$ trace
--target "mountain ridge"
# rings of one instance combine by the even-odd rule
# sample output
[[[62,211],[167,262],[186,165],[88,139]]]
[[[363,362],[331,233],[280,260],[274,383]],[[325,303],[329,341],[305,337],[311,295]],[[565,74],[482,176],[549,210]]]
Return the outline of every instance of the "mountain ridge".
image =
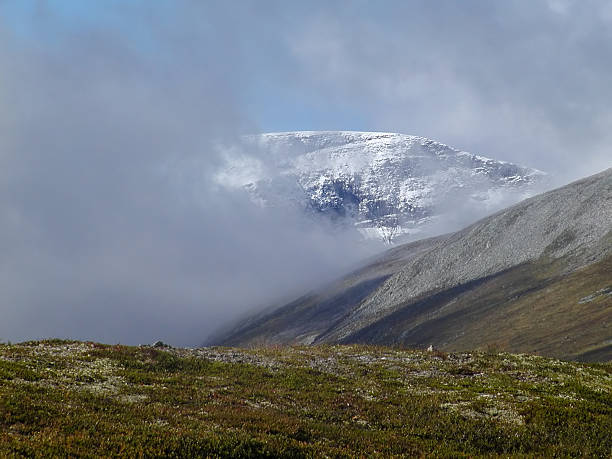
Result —
[[[611,359],[612,295],[596,293],[612,287],[612,168],[603,172],[531,198],[485,218],[455,233],[396,247],[362,270],[338,280],[335,288],[311,293],[259,319],[255,326],[237,329],[214,343],[241,345],[256,343],[362,343],[424,347],[432,344],[448,351],[496,345],[513,352],[538,352],[557,357]],[[317,325],[309,327],[307,318],[318,315]],[[393,255],[403,251],[405,256],[393,265]],[[538,320],[547,317],[549,327],[538,327]],[[385,271],[379,268],[386,263],[393,267]],[[332,313],[325,311],[335,305],[337,309]],[[325,296],[333,298],[326,304]],[[377,278],[378,283],[366,283]]]
[[[563,199],[566,205],[577,192],[589,193],[587,185],[593,183],[596,188],[591,193],[596,193],[600,188],[596,187],[601,177],[607,178],[608,185],[612,181],[612,168],[599,174],[572,183],[562,188],[531,198],[473,224],[442,242],[442,246],[433,254],[423,256],[387,282],[375,296],[360,307],[361,311],[375,308],[377,302],[384,301],[388,304],[399,304],[411,297],[440,288],[448,288],[502,271],[537,258],[548,248],[553,258],[560,258],[589,239],[603,237],[606,223],[612,222],[612,209],[609,185],[606,206],[601,209],[598,205],[590,207],[591,219],[602,220],[596,227],[601,230],[594,235],[581,233],[574,224],[561,228],[559,222],[547,226],[546,218],[537,222],[536,214],[546,212],[548,219],[552,213],[571,210],[567,204],[563,209],[555,209],[556,202],[548,201],[549,196],[557,197],[561,191],[565,194]],[[588,211],[584,200],[574,202],[573,211],[582,214]],[[507,235],[509,227],[512,232],[516,231],[521,236],[496,238],[497,234]],[[583,255],[576,255],[569,265],[580,265]],[[478,262],[466,263],[475,251]],[[392,298],[381,299],[387,292],[399,292],[391,294]],[[487,237],[469,237],[485,231]],[[354,326],[356,318],[352,317],[346,320]],[[590,220],[572,220],[573,223],[583,223]],[[535,240],[536,235],[542,236],[542,240]],[[454,270],[449,269],[449,265],[458,268]],[[380,314],[380,308],[375,309]],[[432,266],[438,267],[433,271]]]

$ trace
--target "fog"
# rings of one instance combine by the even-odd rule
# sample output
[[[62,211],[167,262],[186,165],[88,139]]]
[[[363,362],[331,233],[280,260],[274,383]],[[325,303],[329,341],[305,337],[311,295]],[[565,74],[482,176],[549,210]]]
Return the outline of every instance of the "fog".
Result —
[[[120,10],[147,31],[148,44],[136,52],[125,45],[141,39],[117,36],[112,27],[67,26],[50,11],[41,10],[34,20],[43,32],[25,39],[3,31],[0,53],[2,63],[0,161],[0,288],[2,292],[0,339],[13,341],[50,337],[74,338],[134,344],[163,340],[175,345],[196,345],[221,324],[244,311],[299,292],[338,273],[373,252],[355,239],[357,235],[339,234],[297,213],[254,207],[245,194],[217,188],[212,178],[219,160],[220,144],[241,146],[240,135],[257,129],[239,107],[240,78],[231,77],[242,67],[241,53],[223,54],[216,45],[222,39],[230,49],[232,37],[223,27],[191,28],[191,14],[203,14],[196,6],[169,20],[156,17],[140,17],[128,9]],[[146,52],[149,45],[164,49],[162,54]]]

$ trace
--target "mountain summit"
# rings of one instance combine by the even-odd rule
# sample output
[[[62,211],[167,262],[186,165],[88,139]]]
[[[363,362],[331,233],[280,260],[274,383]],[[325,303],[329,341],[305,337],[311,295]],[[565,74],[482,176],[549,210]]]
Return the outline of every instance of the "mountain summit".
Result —
[[[489,213],[534,194],[536,186],[541,185],[545,174],[539,171],[465,152],[426,138],[394,133],[331,131],[304,131],[298,132],[270,133],[246,137],[244,149],[227,153],[225,166],[217,174],[217,181],[224,186],[246,188],[254,201],[264,206],[292,206],[317,215],[324,215],[338,223],[355,225],[364,236],[370,238],[379,237],[387,241],[412,239],[455,229]]]

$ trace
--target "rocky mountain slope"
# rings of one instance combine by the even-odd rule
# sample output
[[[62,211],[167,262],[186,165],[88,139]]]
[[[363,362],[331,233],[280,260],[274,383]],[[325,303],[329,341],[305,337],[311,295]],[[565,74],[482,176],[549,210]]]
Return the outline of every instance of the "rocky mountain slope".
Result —
[[[449,350],[494,346],[505,350],[536,352],[552,356],[593,360],[612,359],[612,168],[601,173],[529,199],[477,222],[456,233],[399,247],[381,256],[378,260],[321,291],[314,292],[268,314],[240,325],[231,332],[214,339],[219,343],[244,345],[256,342],[293,343],[347,343],[358,342],[426,347],[430,345]]]
[[[365,237],[379,237],[387,241],[439,234],[441,229],[468,223],[493,211],[532,195],[545,180],[542,172],[464,152],[425,138],[400,134],[368,132],[335,132],[298,132],[272,133],[246,138],[244,150],[227,152],[226,163],[217,176],[218,184],[230,187],[245,187],[255,202],[267,206],[292,206],[317,215],[324,215],[341,224],[356,225]]]

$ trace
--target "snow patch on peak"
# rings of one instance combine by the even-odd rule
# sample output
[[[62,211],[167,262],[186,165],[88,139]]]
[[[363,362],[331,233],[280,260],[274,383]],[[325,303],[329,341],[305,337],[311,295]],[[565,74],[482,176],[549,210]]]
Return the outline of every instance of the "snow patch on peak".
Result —
[[[299,207],[306,212],[325,215],[340,224],[356,225],[366,237],[378,237],[388,242],[416,238],[454,229],[488,213],[536,193],[546,177],[543,172],[469,153],[423,137],[384,132],[318,131],[296,131],[247,136],[241,151],[227,150],[225,166],[217,174],[218,183],[228,187],[242,187],[248,191],[254,201],[262,205]]]

